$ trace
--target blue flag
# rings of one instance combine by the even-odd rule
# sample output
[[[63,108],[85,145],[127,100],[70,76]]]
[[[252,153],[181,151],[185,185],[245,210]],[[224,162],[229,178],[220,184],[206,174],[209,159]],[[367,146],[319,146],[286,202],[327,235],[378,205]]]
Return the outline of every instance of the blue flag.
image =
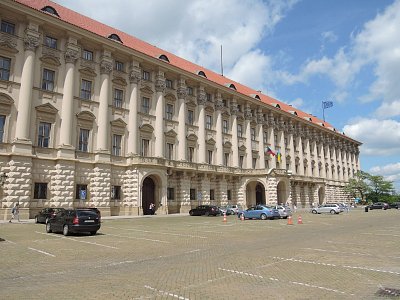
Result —
[[[333,106],[333,102],[331,101],[324,101],[322,102],[323,106],[323,109],[329,108]]]

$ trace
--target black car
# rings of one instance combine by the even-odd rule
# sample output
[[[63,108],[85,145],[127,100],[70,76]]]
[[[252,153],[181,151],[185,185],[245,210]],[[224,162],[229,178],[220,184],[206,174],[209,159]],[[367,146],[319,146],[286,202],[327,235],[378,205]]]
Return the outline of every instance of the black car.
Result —
[[[61,210],[63,210],[63,208],[43,208],[35,217],[35,223],[43,223],[47,224],[48,220],[53,216],[54,216]]]
[[[370,210],[377,209],[381,209],[385,210],[389,208],[390,208],[388,204],[384,202],[378,202],[371,204],[369,207]]]
[[[400,209],[400,202],[394,202],[389,204],[390,208]]]
[[[200,205],[195,208],[190,210],[189,212],[190,216],[199,216],[203,215],[207,216],[211,215],[216,216],[221,214],[221,213],[220,209],[216,206],[210,205]]]
[[[58,212],[56,215],[49,219],[48,223],[46,225],[46,233],[57,232],[62,232],[66,236],[71,233],[89,232],[91,235],[95,235],[100,228],[100,219],[96,211],[89,209],[66,209]]]

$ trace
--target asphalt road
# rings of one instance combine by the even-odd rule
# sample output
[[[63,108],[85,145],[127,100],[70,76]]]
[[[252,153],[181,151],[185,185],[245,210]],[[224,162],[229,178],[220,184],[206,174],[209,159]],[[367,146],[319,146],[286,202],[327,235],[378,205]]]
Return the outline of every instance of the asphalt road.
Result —
[[[303,224],[297,224],[299,213],[295,214],[292,225],[287,225],[287,220],[239,220],[234,216],[228,216],[226,224],[221,217],[163,216],[139,217],[128,219],[104,219],[100,231],[96,236],[76,235],[65,237],[61,234],[46,234],[45,225],[28,222],[0,224],[0,238],[5,239],[0,244],[0,299],[381,299],[383,294],[400,293],[400,210],[375,211],[365,212],[360,208],[337,215],[315,215],[305,212],[301,213]]]

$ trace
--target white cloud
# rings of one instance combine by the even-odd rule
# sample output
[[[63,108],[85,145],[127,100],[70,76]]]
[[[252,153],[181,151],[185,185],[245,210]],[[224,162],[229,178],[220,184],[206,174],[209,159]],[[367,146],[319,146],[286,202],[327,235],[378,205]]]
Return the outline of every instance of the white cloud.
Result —
[[[378,166],[372,167],[369,171],[371,174],[384,176],[385,180],[391,181],[394,183],[396,190],[400,191],[400,162],[396,162],[398,163],[394,163],[383,166]]]
[[[321,35],[323,42],[328,42],[332,43],[336,41],[337,41],[338,38],[336,34],[332,31],[324,31],[326,32],[322,32]]]
[[[363,141],[364,144],[361,148],[361,152],[365,155],[370,155],[374,156],[383,155],[381,156],[398,155],[400,152],[400,122],[393,120],[389,120],[367,119],[363,118],[353,122],[352,124],[344,126],[343,131],[347,135],[357,140]]]

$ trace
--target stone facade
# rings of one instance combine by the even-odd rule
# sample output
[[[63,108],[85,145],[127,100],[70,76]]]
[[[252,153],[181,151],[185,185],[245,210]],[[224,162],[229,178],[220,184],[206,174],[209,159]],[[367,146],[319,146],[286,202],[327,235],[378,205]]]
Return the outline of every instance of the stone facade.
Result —
[[[138,215],[148,213],[148,203],[154,203],[158,214],[185,213],[198,204],[240,204],[245,207],[259,203],[271,204],[284,203],[304,208],[327,201],[345,201],[347,197],[342,187],[360,168],[358,155],[360,143],[338,132],[327,123],[317,120],[294,108],[284,108],[284,104],[260,94],[244,94],[240,85],[236,83],[221,84],[206,77],[212,71],[198,70],[194,73],[170,63],[166,54],[155,57],[123,45],[113,36],[103,37],[67,23],[62,14],[54,22],[54,12],[48,6],[31,8],[17,1],[5,0],[0,3],[0,21],[6,23],[10,31],[0,32],[0,57],[2,64],[0,83],[0,171],[8,176],[1,190],[1,218],[6,219],[15,203],[20,202],[22,218],[32,217],[43,207],[79,207],[96,206],[106,215]],[[267,147],[280,156],[271,155]],[[215,74],[221,80],[230,80]]]

